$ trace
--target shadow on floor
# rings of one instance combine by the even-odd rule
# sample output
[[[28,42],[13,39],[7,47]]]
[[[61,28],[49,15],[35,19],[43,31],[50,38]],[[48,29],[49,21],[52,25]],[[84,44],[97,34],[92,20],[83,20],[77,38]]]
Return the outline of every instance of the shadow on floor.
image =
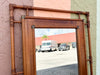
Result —
[[[78,75],[78,64],[74,64],[70,65],[66,65],[52,68],[40,70],[37,71],[37,75]]]

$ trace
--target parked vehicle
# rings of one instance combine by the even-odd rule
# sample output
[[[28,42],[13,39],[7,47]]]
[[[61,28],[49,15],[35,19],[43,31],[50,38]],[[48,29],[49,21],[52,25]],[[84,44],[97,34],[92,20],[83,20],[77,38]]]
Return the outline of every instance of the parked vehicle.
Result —
[[[37,53],[38,49],[36,49],[36,51]]]
[[[56,41],[50,40],[45,40],[47,41],[42,41],[42,44],[40,49],[42,52],[49,51],[49,52],[52,51],[56,51],[57,49],[57,45]]]
[[[62,43],[61,45],[60,43],[59,50],[60,51],[70,50],[70,45],[65,44],[67,43]]]
[[[72,44],[72,48],[76,48],[76,42],[73,42]]]
[[[37,51],[40,52],[41,52],[41,48]]]

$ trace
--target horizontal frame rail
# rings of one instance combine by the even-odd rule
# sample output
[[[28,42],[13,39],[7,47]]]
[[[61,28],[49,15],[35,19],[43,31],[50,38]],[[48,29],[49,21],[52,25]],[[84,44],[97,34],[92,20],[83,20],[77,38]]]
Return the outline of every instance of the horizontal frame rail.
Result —
[[[36,7],[29,6],[25,5],[21,6],[22,5],[10,4],[15,8],[19,9],[23,9],[27,10],[25,9],[32,10],[38,10],[43,11],[56,12],[67,13],[80,14],[84,14],[85,15],[89,13],[90,12],[77,11],[72,11],[66,10],[54,9],[48,8]]]
[[[25,72],[17,72],[15,73],[12,74],[14,75],[25,74],[23,73]]]
[[[80,19],[70,19],[62,18],[58,18],[46,17],[42,17],[30,16],[25,16],[25,19],[39,19],[52,20],[63,20],[68,21],[66,20],[77,21],[83,21]]]

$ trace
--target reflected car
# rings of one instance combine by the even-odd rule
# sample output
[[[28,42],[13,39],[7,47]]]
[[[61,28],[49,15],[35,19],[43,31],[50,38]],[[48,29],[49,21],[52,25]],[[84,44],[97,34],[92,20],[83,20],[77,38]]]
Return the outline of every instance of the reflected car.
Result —
[[[38,52],[41,52],[41,49],[39,49]]]
[[[72,44],[72,48],[76,48],[76,42],[73,42]]]
[[[39,49],[35,49],[36,53],[38,50]]]
[[[58,47],[59,51],[63,51],[70,50],[70,45],[69,45],[65,43],[61,44],[60,43],[59,49]]]
[[[57,46],[58,48],[56,41],[52,40],[44,40],[46,41],[42,41],[41,49],[40,47],[41,52],[46,52],[57,51]]]

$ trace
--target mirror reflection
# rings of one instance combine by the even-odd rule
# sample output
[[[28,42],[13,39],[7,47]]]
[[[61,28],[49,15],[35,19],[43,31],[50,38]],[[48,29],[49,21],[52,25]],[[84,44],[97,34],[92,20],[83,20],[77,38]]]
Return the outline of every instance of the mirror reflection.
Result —
[[[54,29],[48,28],[50,29],[46,28],[36,28],[35,31],[35,38],[36,54],[36,67],[37,75],[78,75],[78,59],[77,52],[76,37],[76,30],[74,29]]]

